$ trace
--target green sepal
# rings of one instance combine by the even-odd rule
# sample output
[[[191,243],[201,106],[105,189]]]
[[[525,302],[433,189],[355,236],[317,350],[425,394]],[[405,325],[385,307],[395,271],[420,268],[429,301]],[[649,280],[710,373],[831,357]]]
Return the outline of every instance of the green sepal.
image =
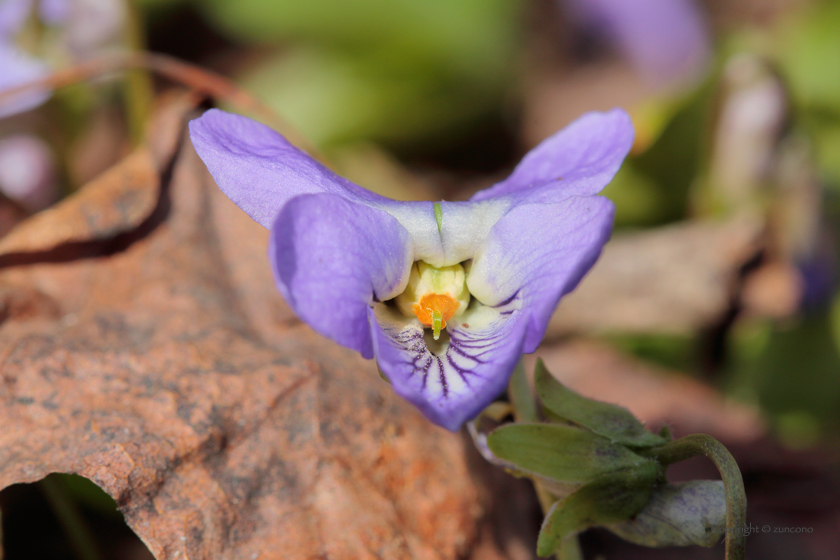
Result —
[[[566,498],[555,503],[547,513],[540,531],[537,544],[537,555],[548,556],[558,550],[566,538],[591,527],[615,524],[629,519],[641,512],[648,503],[654,486],[663,476],[662,466],[655,462],[648,462],[633,468],[606,474],[586,484]]]
[[[443,222],[442,207],[440,202],[434,202],[433,206],[437,228],[439,235],[442,235],[442,226]]]
[[[636,454],[625,446],[614,443],[603,437],[577,427],[554,424],[515,423],[499,427],[487,436],[487,444],[495,456],[517,466],[524,474],[535,475],[562,483],[587,482],[609,472],[636,467],[653,462]]]
[[[667,440],[646,430],[640,421],[633,416],[628,410],[620,406],[589,399],[567,388],[554,378],[545,367],[542,361],[538,359],[535,370],[535,385],[536,391],[545,408],[558,416],[588,429],[615,442],[634,447],[652,447],[664,444]]]

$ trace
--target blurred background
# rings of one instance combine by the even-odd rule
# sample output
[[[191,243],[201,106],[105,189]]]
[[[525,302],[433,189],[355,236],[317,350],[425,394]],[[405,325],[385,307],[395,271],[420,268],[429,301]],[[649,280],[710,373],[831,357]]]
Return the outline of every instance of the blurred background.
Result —
[[[0,91],[104,56],[146,50],[171,55],[225,76],[266,104],[339,172],[367,188],[397,199],[462,200],[506,177],[524,153],[586,111],[623,107],[631,114],[637,133],[632,153],[605,193],[617,206],[616,231],[599,264],[557,311],[541,354],[553,373],[584,394],[627,406],[648,423],[672,425],[677,434],[705,430],[729,445],[743,469],[754,523],[813,527],[808,534],[749,537],[751,558],[836,558],[840,547],[840,497],[837,452],[840,447],[840,291],[838,285],[840,194],[840,0],[311,0],[304,2],[257,0],[0,0]],[[0,107],[0,239],[29,217],[65,198],[128,154],[143,132],[155,96],[174,84],[146,71],[136,70],[7,98]],[[92,485],[68,476],[0,492],[6,558],[146,558],[148,554],[127,529],[122,535],[114,503]],[[623,543],[605,533],[590,531],[584,538],[585,551],[611,558],[720,558],[720,549],[648,550]],[[103,540],[95,557],[71,537],[62,506],[77,511]],[[691,464],[680,476],[693,477],[705,467]],[[243,107],[222,101],[222,109],[243,112]]]

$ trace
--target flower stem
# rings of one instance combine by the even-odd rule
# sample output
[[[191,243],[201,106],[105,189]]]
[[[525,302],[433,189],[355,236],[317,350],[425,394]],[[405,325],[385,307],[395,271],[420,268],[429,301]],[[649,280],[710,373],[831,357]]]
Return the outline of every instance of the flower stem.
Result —
[[[513,410],[515,422],[536,422],[539,420],[537,407],[535,398],[529,382],[526,375],[523,361],[521,357],[511,376],[508,388],[508,394]]]
[[[746,509],[747,505],[742,476],[735,460],[725,446],[711,436],[704,434],[692,434],[670,442],[661,446],[639,452],[657,459],[664,467],[702,454],[714,463],[720,474],[725,487],[726,515],[725,556],[726,560],[744,560],[746,535],[743,529],[746,523]]]
[[[509,381],[508,394],[513,412],[515,422],[539,422],[539,415],[536,400],[526,375],[523,361],[521,357]],[[583,560],[583,555],[576,534],[565,539],[561,547],[555,554],[556,560]],[[538,479],[531,478],[544,516],[547,513],[556,500]]]
[[[133,143],[138,144],[144,139],[146,126],[153,103],[154,91],[151,79],[147,71],[142,68],[134,68],[127,71],[123,83],[124,95],[129,128]],[[133,51],[143,51],[145,47],[145,41],[143,35],[143,25],[141,12],[133,0],[125,4],[128,10],[127,27],[127,40],[129,48]]]

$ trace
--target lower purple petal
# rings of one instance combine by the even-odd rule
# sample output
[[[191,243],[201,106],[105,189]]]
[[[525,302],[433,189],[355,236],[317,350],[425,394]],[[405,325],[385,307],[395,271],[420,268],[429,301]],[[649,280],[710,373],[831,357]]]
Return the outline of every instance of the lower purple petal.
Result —
[[[475,417],[505,390],[509,377],[521,355],[526,316],[519,307],[520,301],[510,301],[506,306],[494,309],[481,306],[468,310],[461,318],[453,320],[447,328],[449,341],[433,352],[426,342],[425,330],[417,320],[405,318],[386,306],[380,305],[369,312],[375,352],[380,369],[393,385],[395,392],[413,404],[431,421],[452,431],[458,430],[463,423]]]

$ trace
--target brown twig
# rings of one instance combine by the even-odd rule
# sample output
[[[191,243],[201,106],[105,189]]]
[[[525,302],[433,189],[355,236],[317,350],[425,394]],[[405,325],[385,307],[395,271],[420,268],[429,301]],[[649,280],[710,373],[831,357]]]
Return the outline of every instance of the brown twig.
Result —
[[[81,63],[69,68],[58,70],[42,79],[4,90],[0,94],[0,103],[22,94],[45,89],[52,90],[113,73],[138,68],[145,69],[217,100],[221,100],[253,114],[268,125],[284,134],[292,143],[305,150],[311,155],[323,161],[324,159],[305,137],[278,116],[274,110],[225,77],[197,66],[166,55],[142,51],[109,55]]]

